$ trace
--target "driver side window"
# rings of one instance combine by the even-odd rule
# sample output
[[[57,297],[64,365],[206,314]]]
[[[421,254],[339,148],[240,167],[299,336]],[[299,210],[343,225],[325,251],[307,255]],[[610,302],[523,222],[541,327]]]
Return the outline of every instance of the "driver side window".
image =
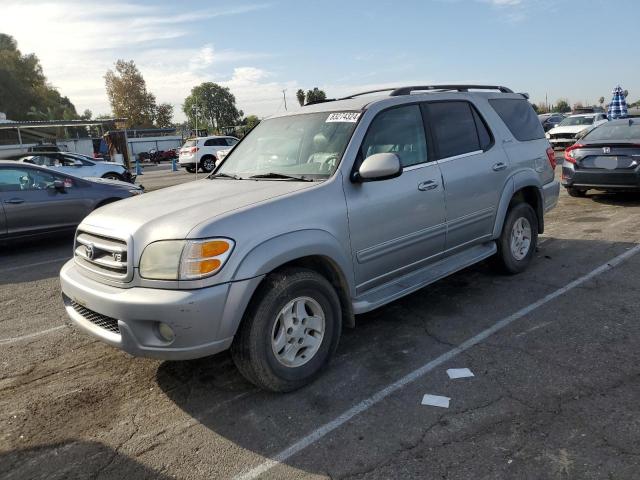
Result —
[[[361,158],[364,159],[376,153],[393,153],[397,154],[404,168],[427,162],[427,151],[425,135],[420,107],[416,105],[407,105],[386,110],[378,114],[371,124],[361,147]]]

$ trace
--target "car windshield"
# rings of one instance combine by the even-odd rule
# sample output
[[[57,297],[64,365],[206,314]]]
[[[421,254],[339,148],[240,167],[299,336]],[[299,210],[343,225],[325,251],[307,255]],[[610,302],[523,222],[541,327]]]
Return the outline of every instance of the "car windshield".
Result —
[[[322,112],[287,116],[264,120],[249,133],[245,139],[234,147],[216,173],[245,178],[259,176],[266,176],[271,179],[286,176],[318,180],[326,179],[334,173],[350,138],[360,114],[356,112]]]
[[[591,125],[594,121],[595,116],[581,116],[579,117],[569,117],[564,120],[558,125],[559,127],[568,126]]]
[[[633,122],[630,126],[629,123],[615,124],[605,124],[593,130],[583,138],[586,140],[594,141],[615,140],[621,140],[625,141],[630,140],[636,141],[640,143],[640,123]]]

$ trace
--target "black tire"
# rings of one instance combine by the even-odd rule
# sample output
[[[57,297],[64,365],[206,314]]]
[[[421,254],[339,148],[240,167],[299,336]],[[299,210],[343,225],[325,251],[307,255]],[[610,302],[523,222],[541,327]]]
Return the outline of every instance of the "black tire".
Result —
[[[572,187],[567,187],[566,189],[568,194],[573,197],[582,198],[586,197],[586,190],[576,188]]]
[[[322,276],[311,270],[299,268],[290,268],[268,275],[252,299],[234,339],[231,349],[232,358],[241,374],[255,385],[263,389],[275,392],[288,392],[298,389],[312,381],[327,364],[337,347],[341,332],[342,318],[339,298],[333,286]],[[285,366],[278,359],[272,348],[272,333],[280,311],[291,301],[299,297],[309,297],[318,303],[322,309],[325,317],[324,335],[316,353],[303,365],[296,367]]]
[[[117,180],[123,181],[124,180],[122,176],[119,174],[115,172],[108,172],[103,175],[102,178],[108,179]]]
[[[208,173],[212,172],[215,167],[215,161],[216,161],[215,157],[210,156],[206,156],[201,159],[200,164],[200,168],[203,172]]]
[[[496,242],[498,249],[497,253],[493,258],[493,264],[500,272],[508,274],[515,274],[523,272],[529,265],[535,253],[537,247],[538,233],[538,220],[535,212],[531,206],[527,203],[516,203],[511,206],[507,214],[500,237]],[[512,232],[517,221],[522,218],[526,219],[531,229],[529,248],[525,256],[520,259],[516,258],[511,248],[511,242]]]
[[[186,171],[190,173],[195,173],[196,171],[196,167],[188,166],[186,168],[185,166]]]

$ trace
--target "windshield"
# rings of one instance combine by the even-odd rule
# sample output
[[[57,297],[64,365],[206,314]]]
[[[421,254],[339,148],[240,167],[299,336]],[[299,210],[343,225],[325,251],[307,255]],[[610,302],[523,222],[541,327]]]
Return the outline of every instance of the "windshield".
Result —
[[[640,142],[640,123],[634,123],[630,125],[627,123],[622,124],[605,124],[593,130],[583,138],[593,141],[608,140],[632,140]]]
[[[559,127],[568,126],[591,125],[594,121],[595,116],[585,116],[583,117],[569,117],[564,120],[558,125]]]
[[[344,152],[360,114],[356,112],[343,112],[339,113],[323,112],[280,117],[264,120],[249,133],[246,138],[231,150],[216,174],[232,175],[246,178],[258,175],[274,174],[301,177],[317,180],[326,179],[334,173]]]

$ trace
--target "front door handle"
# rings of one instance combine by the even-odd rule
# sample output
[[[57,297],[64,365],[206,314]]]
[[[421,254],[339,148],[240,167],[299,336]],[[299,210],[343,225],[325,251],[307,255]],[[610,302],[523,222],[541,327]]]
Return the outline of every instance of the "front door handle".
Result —
[[[497,172],[503,170],[507,168],[507,164],[503,162],[498,162],[492,166],[492,170]]]
[[[432,180],[422,182],[418,184],[418,190],[422,191],[426,191],[436,189],[439,185],[436,181]]]
[[[5,201],[5,203],[10,204],[19,204],[24,203],[24,199],[20,198],[12,198],[10,199]]]

